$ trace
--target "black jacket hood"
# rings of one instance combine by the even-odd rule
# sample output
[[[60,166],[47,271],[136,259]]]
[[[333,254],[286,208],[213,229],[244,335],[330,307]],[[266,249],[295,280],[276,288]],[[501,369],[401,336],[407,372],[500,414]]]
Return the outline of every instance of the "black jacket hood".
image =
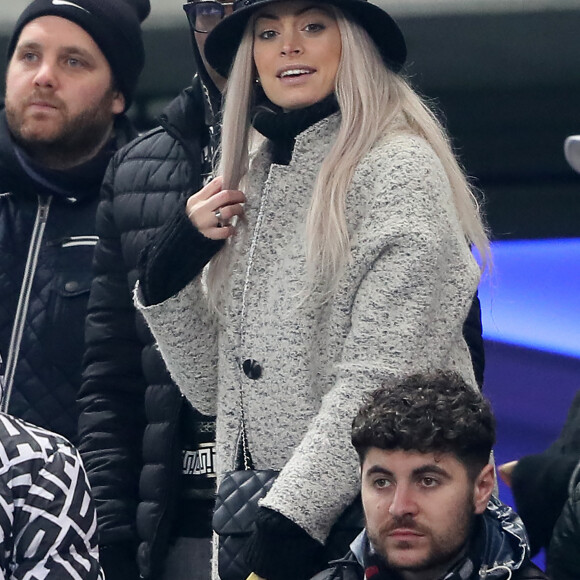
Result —
[[[513,570],[518,570],[529,556],[529,545],[527,535],[522,520],[512,508],[492,497],[485,512],[480,519],[479,534],[475,541],[481,562],[480,575],[493,580],[506,578],[506,568]]]
[[[197,145],[204,147],[211,143],[211,150],[216,151],[219,146],[220,131],[219,116],[221,105],[221,95],[212,83],[215,91],[210,91],[199,74],[195,74],[191,86],[185,89],[172,101],[166,107],[158,119],[160,125],[169,135],[180,143],[189,158],[196,163],[198,154]],[[200,105],[204,108],[204,117],[199,116],[199,109]],[[197,147],[191,147],[195,143]]]

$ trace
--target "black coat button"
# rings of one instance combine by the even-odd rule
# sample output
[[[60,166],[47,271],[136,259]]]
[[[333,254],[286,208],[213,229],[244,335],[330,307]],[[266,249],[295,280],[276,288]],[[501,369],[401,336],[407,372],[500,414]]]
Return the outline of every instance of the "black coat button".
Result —
[[[242,367],[244,372],[247,377],[253,380],[256,380],[260,378],[262,373],[262,368],[256,360],[252,359],[247,359],[243,362]]]

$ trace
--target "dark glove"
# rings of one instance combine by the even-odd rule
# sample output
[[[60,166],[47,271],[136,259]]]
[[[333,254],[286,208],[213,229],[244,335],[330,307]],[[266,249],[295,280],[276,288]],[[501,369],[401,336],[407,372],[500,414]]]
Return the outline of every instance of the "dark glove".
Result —
[[[177,205],[172,216],[149,241],[143,249],[139,257],[138,265],[141,293],[146,305],[158,304],[176,294],[200,273],[213,256],[223,247],[225,241],[206,238],[190,221],[186,214],[185,201]]]
[[[129,542],[106,545],[99,547],[100,562],[105,574],[107,580],[140,580],[140,575],[136,560],[136,549],[133,543]]]
[[[245,547],[245,558],[249,568],[259,576],[268,580],[308,580],[326,567],[327,563],[323,545],[316,541],[304,530],[281,514],[266,508],[259,508],[256,520],[256,530],[250,537]]]

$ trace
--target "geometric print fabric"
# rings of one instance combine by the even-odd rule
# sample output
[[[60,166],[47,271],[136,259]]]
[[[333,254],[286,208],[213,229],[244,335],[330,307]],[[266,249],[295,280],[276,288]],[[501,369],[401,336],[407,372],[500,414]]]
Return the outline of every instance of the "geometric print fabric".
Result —
[[[96,515],[88,481],[79,453],[67,440],[60,436],[0,412],[0,579],[55,580],[103,580],[104,576],[98,561]]]

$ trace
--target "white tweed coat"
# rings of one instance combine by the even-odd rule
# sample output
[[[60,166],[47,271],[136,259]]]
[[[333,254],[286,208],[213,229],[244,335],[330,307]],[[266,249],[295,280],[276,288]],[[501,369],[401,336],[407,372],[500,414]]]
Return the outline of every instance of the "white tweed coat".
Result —
[[[386,382],[397,381],[409,373],[438,368],[456,370],[475,386],[470,356],[461,331],[479,280],[479,269],[467,245],[453,202],[449,182],[435,153],[422,138],[402,133],[385,137],[362,161],[355,173],[345,205],[352,246],[352,260],[341,277],[335,294],[324,306],[299,303],[305,275],[304,231],[307,211],[317,172],[335,137],[341,118],[338,112],[299,134],[289,166],[271,165],[267,147],[262,147],[254,158],[246,191],[247,228],[240,228],[234,242],[237,259],[232,263],[231,290],[227,295],[223,319],[216,320],[208,308],[200,278],[196,279],[177,295],[158,305],[143,307],[136,293],[136,301],[152,330],[173,377],[191,403],[203,413],[217,414],[217,476],[232,468],[240,417],[239,385],[242,381],[250,449],[257,468],[283,469],[263,505],[284,514],[318,540],[323,542],[335,520],[359,489],[357,457],[350,443],[350,424],[365,394]],[[248,263],[248,252],[261,200],[264,196],[263,217],[249,279],[243,345],[239,336],[242,291]],[[263,373],[257,381],[245,377],[236,360],[256,359]]]

